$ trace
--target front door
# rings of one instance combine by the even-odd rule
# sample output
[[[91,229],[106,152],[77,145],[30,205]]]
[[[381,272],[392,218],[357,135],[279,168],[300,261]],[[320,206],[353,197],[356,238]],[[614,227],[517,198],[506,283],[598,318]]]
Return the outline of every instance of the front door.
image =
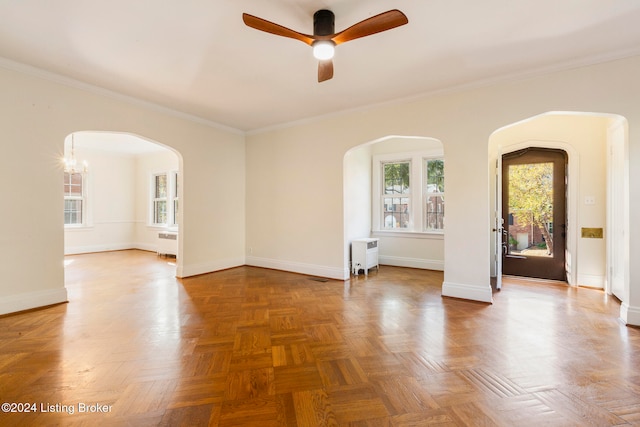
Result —
[[[562,150],[538,148],[529,148],[502,155],[502,216],[504,223],[503,243],[504,251],[502,270],[503,274],[566,281],[565,255],[566,221],[566,176],[567,154]]]

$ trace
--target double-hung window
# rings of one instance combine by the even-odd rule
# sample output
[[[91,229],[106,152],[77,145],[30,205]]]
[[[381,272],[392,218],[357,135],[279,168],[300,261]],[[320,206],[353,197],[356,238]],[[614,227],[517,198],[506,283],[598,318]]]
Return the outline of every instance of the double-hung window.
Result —
[[[153,225],[166,225],[168,216],[167,212],[168,196],[167,173],[162,173],[153,175]]]
[[[423,188],[425,192],[423,199],[425,206],[424,210],[425,216],[424,222],[426,231],[442,231],[444,228],[444,215],[445,211],[444,194],[444,159],[424,159],[425,181]]]
[[[85,220],[86,203],[85,200],[85,175],[81,172],[64,172],[64,224],[70,226],[80,226],[84,224]]]
[[[373,201],[372,224],[374,232],[422,233],[441,234],[444,230],[444,161],[441,152],[432,152],[404,153],[378,155],[373,156]]]
[[[411,189],[410,182],[411,162],[407,161],[400,161],[398,162],[388,162],[382,163],[383,185],[382,198],[384,229],[406,229],[410,228],[411,222]]]
[[[152,182],[151,224],[157,226],[176,226],[178,223],[178,172],[163,172],[152,175]]]
[[[178,202],[178,172],[172,172],[171,174],[173,186],[172,184],[172,193],[171,191],[172,197],[172,214],[171,223],[173,226],[177,226],[178,222],[179,207]]]

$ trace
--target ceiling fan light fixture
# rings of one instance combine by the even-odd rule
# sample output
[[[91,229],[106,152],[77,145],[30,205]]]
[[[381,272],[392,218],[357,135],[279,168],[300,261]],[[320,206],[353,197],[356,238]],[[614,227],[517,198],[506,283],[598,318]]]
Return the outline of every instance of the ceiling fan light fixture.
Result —
[[[312,47],[314,56],[318,60],[318,83],[333,78],[333,60],[335,46],[353,40],[372,35],[404,25],[408,23],[408,18],[400,11],[395,9],[372,16],[357,23],[340,32],[335,33],[335,16],[333,12],[327,9],[322,9],[314,12],[313,35],[301,33],[283,26],[246,13],[242,14],[243,21],[248,26],[257,30],[280,36],[298,40]]]
[[[330,40],[317,40],[312,43],[314,57],[319,60],[328,60],[333,58],[335,51],[335,43]]]

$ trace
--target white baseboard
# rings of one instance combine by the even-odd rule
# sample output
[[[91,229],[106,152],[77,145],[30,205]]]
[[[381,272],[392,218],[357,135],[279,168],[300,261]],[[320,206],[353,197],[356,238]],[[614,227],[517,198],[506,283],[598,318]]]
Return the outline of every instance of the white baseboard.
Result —
[[[65,246],[65,255],[72,255],[89,253],[102,252],[122,250],[133,249],[137,249],[136,244],[132,243],[120,243],[118,244],[107,244],[95,245],[81,246],[69,247]]]
[[[184,265],[178,259],[178,264],[176,270],[176,277],[183,278],[217,271],[236,267],[244,265],[245,261],[243,257],[236,258],[228,258],[201,263]]]
[[[594,275],[578,274],[577,282],[579,286],[583,286],[588,287],[604,289],[605,285],[605,276]]]
[[[346,280],[349,278],[350,274],[349,270],[335,267],[331,267],[319,265],[271,259],[258,257],[248,256],[246,260],[246,265],[286,271],[340,280]]]
[[[440,271],[444,271],[444,261],[439,260],[435,260],[414,258],[391,256],[387,256],[379,255],[379,263],[382,265],[386,265],[402,267],[407,267],[421,269],[435,270]]]
[[[442,288],[442,296],[452,297],[457,298],[490,303],[493,303],[491,285],[474,285],[454,283],[444,281]]]
[[[158,245],[154,243],[135,243],[131,249],[136,249],[153,252],[157,252],[158,248]]]
[[[111,244],[95,245],[85,246],[65,247],[65,255],[73,255],[89,253],[103,252],[134,249],[138,249],[153,252],[157,252],[157,245],[148,243],[121,243],[119,244]]]
[[[620,317],[623,322],[627,325],[640,326],[640,307],[630,307],[627,303],[623,302],[620,309]]]
[[[60,303],[67,302],[67,291],[65,287],[56,289],[36,291],[32,292],[6,296],[0,299],[0,315],[17,312]]]

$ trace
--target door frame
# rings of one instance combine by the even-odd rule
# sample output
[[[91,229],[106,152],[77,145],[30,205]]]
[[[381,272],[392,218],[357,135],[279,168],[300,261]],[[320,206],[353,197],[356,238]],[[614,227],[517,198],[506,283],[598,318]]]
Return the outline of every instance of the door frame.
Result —
[[[545,140],[527,140],[511,144],[497,146],[497,156],[501,160],[503,155],[528,148],[549,148],[563,150],[567,155],[567,192],[566,207],[567,223],[565,249],[566,282],[572,286],[577,286],[577,208],[578,204],[577,198],[578,192],[579,178],[579,157],[577,152],[571,145],[561,141]],[[498,195],[502,193],[502,160],[495,162]],[[497,257],[502,255],[502,247],[497,244],[495,249],[496,265],[496,276],[502,277],[502,263],[497,263]],[[495,218],[502,218],[502,197],[496,197],[496,207]]]
[[[606,269],[605,292],[609,295],[613,295],[621,301],[628,301],[629,277],[629,263],[624,261],[629,259],[628,253],[629,247],[629,193],[628,164],[627,123],[625,118],[619,118],[608,127],[607,148],[607,191],[606,254],[607,258]]]
[[[510,202],[513,196],[505,185],[511,181],[508,172],[511,166],[517,166],[537,164],[547,164],[552,166],[552,217],[553,229],[551,235],[553,242],[553,252],[551,257],[547,257],[520,255],[512,255],[510,250],[504,251],[502,271],[508,270],[510,274],[527,277],[534,277],[552,280],[566,281],[567,265],[565,258],[567,252],[566,248],[567,204],[566,196],[567,192],[567,166],[568,156],[565,150],[534,147],[530,147],[523,150],[507,153],[502,156],[502,163],[503,171],[502,204],[503,208],[502,217],[504,221],[511,220],[511,213],[506,202]],[[508,243],[507,233],[503,232],[503,248],[507,247]],[[503,227],[509,231],[509,238],[511,238],[511,222]],[[529,225],[530,233],[533,229],[533,225]],[[530,243],[528,237],[526,242]]]

